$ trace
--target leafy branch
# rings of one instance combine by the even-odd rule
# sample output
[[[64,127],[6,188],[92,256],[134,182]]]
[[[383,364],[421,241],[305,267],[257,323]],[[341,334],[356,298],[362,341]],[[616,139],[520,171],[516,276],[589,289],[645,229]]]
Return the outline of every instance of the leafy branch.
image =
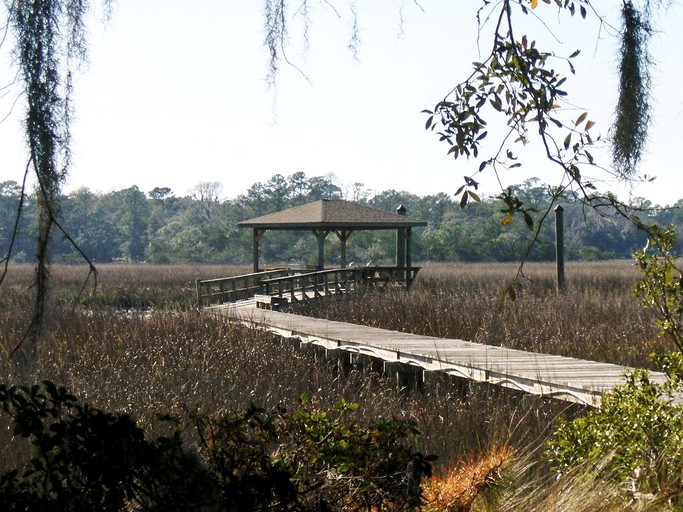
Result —
[[[655,227],[651,229],[651,237],[649,243],[643,250],[636,253],[636,260],[643,277],[634,285],[634,295],[641,299],[643,306],[653,311],[660,331],[660,335],[668,337],[675,345],[679,351],[683,353],[683,270],[675,264],[679,256],[673,253],[676,236],[673,226],[669,226],[662,229]]]
[[[578,49],[564,58],[538,48],[536,42],[516,35],[512,11],[516,9],[526,16],[538,7],[538,0],[504,0],[481,21],[482,9],[478,13],[480,35],[485,24],[495,20],[492,49],[484,60],[473,63],[473,71],[466,79],[458,84],[432,109],[423,111],[427,116],[425,128],[436,133],[441,141],[450,145],[448,152],[455,160],[480,157],[492,117],[502,116],[506,121],[506,129],[498,147],[489,157],[481,161],[477,170],[464,179],[465,183],[457,190],[462,208],[471,200],[479,201],[477,176],[488,171],[493,172],[501,186],[500,172],[521,167],[522,163],[512,149],[515,144],[528,145],[535,139],[540,141],[546,159],[560,169],[561,177],[557,186],[549,189],[550,203],[535,223],[531,213],[536,213],[519,199],[504,191],[499,197],[504,204],[502,224],[508,225],[516,215],[520,215],[529,229],[535,232],[522,260],[518,277],[547,217],[559,199],[571,192],[579,201],[598,211],[612,211],[632,221],[641,229],[649,229],[626,203],[618,201],[614,195],[598,193],[593,179],[583,172],[585,168],[602,170],[613,177],[631,179],[635,173],[625,172],[623,164],[612,171],[599,166],[591,151],[602,138],[591,134],[595,124],[586,111],[569,120],[566,115],[567,93],[565,89],[568,77],[561,74],[554,65],[559,61],[566,64],[572,76],[576,73],[572,61],[581,53]],[[630,132],[618,131],[619,139],[613,139],[613,150],[632,167],[636,165],[645,140],[648,119],[646,111],[633,118],[618,117],[617,123],[635,123]],[[547,5],[552,3],[572,16],[578,13],[584,20],[590,13],[597,16],[603,27],[604,21],[587,1],[579,0],[543,0]],[[628,83],[635,89],[622,94],[625,104],[642,101],[647,95],[647,79],[638,84]],[[636,53],[636,63],[644,63],[644,36],[636,42],[627,43],[621,53]],[[634,11],[631,2],[625,2],[623,9],[627,41],[632,30]],[[646,34],[648,27],[642,22],[635,27]],[[636,65],[622,68],[622,74]]]

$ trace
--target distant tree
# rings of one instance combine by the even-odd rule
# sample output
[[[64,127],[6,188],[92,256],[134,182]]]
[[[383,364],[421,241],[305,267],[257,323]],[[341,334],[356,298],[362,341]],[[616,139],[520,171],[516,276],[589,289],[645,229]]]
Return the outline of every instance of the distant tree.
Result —
[[[125,247],[126,255],[131,262],[140,262],[145,260],[145,252],[147,245],[147,218],[148,208],[146,196],[136,185],[123,191],[123,209],[121,217],[121,228],[125,236]]]
[[[447,212],[453,208],[454,204],[451,195],[441,192],[437,194],[425,196],[415,205],[410,213],[410,215],[427,222],[431,228],[437,228],[441,225]]]
[[[324,199],[342,199],[342,188],[334,181],[336,176],[329,174],[325,176],[315,176],[308,179],[309,186],[308,201],[314,201]]]
[[[101,197],[86,188],[80,188],[63,198],[62,205],[64,224],[82,251],[95,262],[110,262],[115,258],[121,255],[120,248],[122,234],[114,220],[103,207]],[[61,251],[69,261],[77,261],[80,257],[70,245],[62,244]]]
[[[223,190],[223,184],[217,181],[211,182],[199,182],[191,189],[191,195],[200,211],[206,220],[211,221],[219,204]]]
[[[172,190],[168,187],[154,187],[148,194],[150,198],[156,201],[162,201],[168,197],[172,195]]]
[[[358,182],[354,182],[349,188],[347,195],[349,200],[353,202],[360,203],[365,203],[371,195],[371,191],[365,187],[363,183]]]
[[[150,212],[149,225],[150,235],[153,235],[154,232],[162,226],[166,218],[167,212],[167,205],[169,200],[173,198],[173,191],[168,187],[156,187],[148,192],[148,194],[150,201]]]
[[[35,251],[35,244],[29,240],[28,235],[33,218],[34,209],[30,207],[35,203],[34,199],[26,195],[22,187],[15,180],[0,182],[0,246],[5,257],[3,264],[5,271],[10,260],[23,261],[27,258],[27,254]],[[20,209],[24,211],[28,210],[32,213],[19,216],[16,214]]]
[[[274,174],[264,185],[264,192],[268,205],[267,209],[270,211],[280,211],[286,208],[285,207],[291,190],[287,180],[282,174]]]
[[[406,214],[410,215],[418,201],[418,196],[409,192],[403,191],[397,191],[393,189],[386,190],[376,193],[373,197],[368,200],[368,204],[373,207],[381,210],[394,213],[399,206],[403,205],[406,209],[408,213]]]
[[[245,204],[251,209],[252,213],[250,216],[254,217],[263,215],[268,212],[267,199],[265,192],[265,188],[263,184],[259,182],[257,182],[248,189],[246,197],[244,199]]]
[[[309,189],[309,182],[305,172],[299,171],[292,174],[287,178],[288,186],[290,190],[292,206],[300,205],[306,202]]]

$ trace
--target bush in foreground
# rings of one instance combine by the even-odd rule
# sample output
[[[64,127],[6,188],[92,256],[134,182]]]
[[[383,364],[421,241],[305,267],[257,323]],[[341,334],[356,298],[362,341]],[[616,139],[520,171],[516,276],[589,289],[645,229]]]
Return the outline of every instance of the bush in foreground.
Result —
[[[423,478],[431,474],[431,459],[412,449],[416,430],[413,422],[398,420],[383,420],[361,428],[351,417],[357,405],[341,401],[334,417],[305,405],[292,412],[280,409],[271,411],[250,407],[245,413],[209,417],[196,413],[193,418],[200,431],[199,449],[190,450],[183,441],[181,426],[168,417],[171,434],[152,439],[127,415],[108,413],[81,403],[64,389],[46,381],[43,386],[21,387],[0,386],[0,406],[13,420],[15,437],[29,439],[34,448],[34,456],[22,467],[0,476],[0,506],[3,510],[82,511],[159,510],[289,510],[312,511],[354,510],[414,510],[421,506]]]
[[[609,393],[603,395],[601,407],[582,417],[569,422],[561,422],[553,438],[549,441],[547,454],[557,471],[561,474],[590,461],[603,461],[601,476],[622,485],[634,499],[655,499],[666,505],[683,506],[683,404],[679,401],[683,390],[683,355],[675,353],[657,359],[667,374],[667,380],[663,383],[654,382],[647,371],[637,370],[628,375],[626,383],[616,387]]]

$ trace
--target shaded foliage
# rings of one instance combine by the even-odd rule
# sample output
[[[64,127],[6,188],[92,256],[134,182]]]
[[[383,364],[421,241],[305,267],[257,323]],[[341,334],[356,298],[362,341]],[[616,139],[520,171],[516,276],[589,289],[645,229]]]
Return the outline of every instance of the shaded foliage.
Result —
[[[12,419],[15,437],[30,440],[35,452],[24,466],[0,475],[0,500],[3,510],[83,510],[195,510],[207,507],[228,511],[261,510],[319,511],[376,509],[415,510],[421,505],[421,479],[431,475],[431,459],[414,450],[412,439],[417,433],[412,422],[400,420],[382,420],[362,428],[347,415],[359,407],[341,400],[336,417],[311,409],[265,411],[253,406],[244,413],[226,414],[210,417],[197,413],[193,416],[199,432],[197,449],[192,450],[182,438],[182,426],[167,415],[171,434],[152,439],[126,414],[109,413],[80,402],[64,388],[45,380],[42,386],[20,387],[0,386],[0,406]]]

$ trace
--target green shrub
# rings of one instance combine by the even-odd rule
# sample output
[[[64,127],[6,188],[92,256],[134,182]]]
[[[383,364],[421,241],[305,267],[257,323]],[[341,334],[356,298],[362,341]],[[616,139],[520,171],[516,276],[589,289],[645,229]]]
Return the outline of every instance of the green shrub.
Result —
[[[657,359],[667,373],[667,380],[663,383],[653,382],[648,371],[636,370],[627,375],[626,383],[616,387],[602,398],[601,408],[573,421],[560,423],[553,438],[548,442],[546,454],[557,471],[562,474],[583,463],[604,460],[602,476],[616,479],[620,482],[628,483],[628,488],[635,493],[649,493],[679,504],[683,503],[683,490],[681,479],[683,475],[683,406],[679,400],[683,389],[683,354],[673,353]]]
[[[644,308],[654,311],[656,323],[660,330],[660,336],[669,338],[681,352],[683,349],[683,271],[676,266],[676,260],[680,257],[672,252],[676,242],[676,235],[673,225],[660,230],[655,226],[650,229],[652,250],[647,247],[635,255],[642,277],[634,286],[634,295],[640,298]]]
[[[635,370],[627,374],[625,384],[618,386],[602,397],[601,408],[570,422],[561,422],[548,446],[547,455],[559,473],[567,472],[581,463],[603,461],[604,475],[628,483],[631,492],[649,494],[680,506],[683,502],[683,374],[683,274],[675,263],[677,258],[672,252],[676,239],[675,230],[670,226],[662,230],[655,226],[648,229],[651,245],[636,254],[636,260],[643,276],[634,286],[634,295],[641,299],[642,306],[653,311],[661,337],[667,337],[678,347],[678,352],[653,357],[655,365],[666,373],[666,380],[660,383],[654,382],[647,370]]]
[[[206,458],[219,476],[224,494],[224,505],[230,510],[249,510],[267,506],[272,501],[295,505],[302,510],[386,510],[415,510],[421,505],[421,484],[424,477],[431,475],[431,458],[413,450],[412,441],[416,433],[415,424],[409,421],[381,420],[364,427],[351,420],[350,415],[358,406],[343,400],[332,411],[336,416],[304,406],[294,411],[279,410],[268,413],[262,409],[251,407],[245,414],[235,414],[214,419],[204,417],[199,419],[204,436],[202,444]]]
[[[205,494],[211,487],[211,476],[198,465],[193,457],[184,451],[178,429],[169,437],[160,437],[154,441],[146,440],[144,431],[127,415],[107,413],[80,403],[63,388],[46,381],[43,386],[21,387],[0,386],[0,403],[3,410],[13,418],[15,437],[30,439],[34,455],[23,468],[10,471],[0,478],[0,510],[82,511],[120,511],[126,503],[138,503],[142,509],[194,510],[205,498]]]
[[[197,413],[193,415],[198,435],[198,448],[190,451],[183,440],[181,424],[169,417],[165,418],[171,427],[171,435],[150,440],[128,415],[108,413],[81,403],[64,389],[46,381],[43,386],[21,387],[0,386],[0,408],[13,419],[15,437],[30,440],[35,452],[22,468],[13,469],[0,477],[0,509],[53,511],[196,510],[206,507],[226,511],[269,510],[329,511],[338,510],[416,510],[421,504],[421,484],[424,477],[431,474],[431,459],[412,449],[416,429],[413,421],[381,420],[363,428],[350,418],[357,405],[343,401],[332,411],[335,417],[306,406],[290,412],[280,409],[268,411],[252,406],[246,412],[210,417]]]

